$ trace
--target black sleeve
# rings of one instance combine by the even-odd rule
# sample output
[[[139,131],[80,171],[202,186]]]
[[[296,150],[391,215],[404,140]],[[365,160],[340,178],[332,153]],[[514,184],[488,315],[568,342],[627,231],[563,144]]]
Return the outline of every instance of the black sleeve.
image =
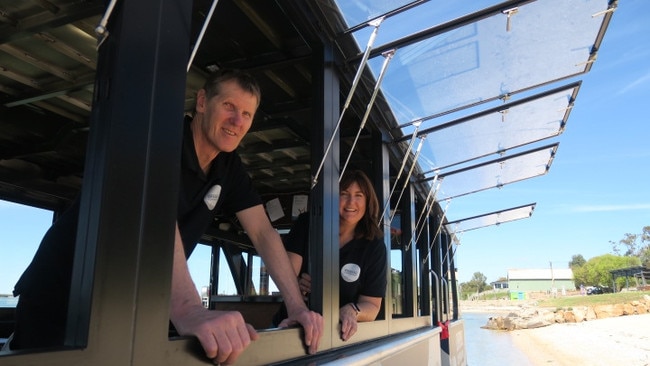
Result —
[[[292,228],[283,241],[287,251],[300,255],[303,259],[307,257],[307,250],[309,243],[309,213],[306,212],[299,215]],[[302,263],[305,263],[304,259]]]
[[[387,271],[387,260],[386,249],[382,240],[376,239],[369,243],[370,250],[366,253],[370,259],[365,262],[368,268],[364,270],[366,274],[364,283],[363,283],[358,294],[373,297],[384,297],[387,283],[386,275]]]
[[[259,205],[263,203],[253,186],[253,184],[242,163],[240,158],[237,154],[232,153],[228,167],[228,183],[224,187],[225,191],[221,194],[226,196],[222,209],[226,213],[236,213],[245,209]]]

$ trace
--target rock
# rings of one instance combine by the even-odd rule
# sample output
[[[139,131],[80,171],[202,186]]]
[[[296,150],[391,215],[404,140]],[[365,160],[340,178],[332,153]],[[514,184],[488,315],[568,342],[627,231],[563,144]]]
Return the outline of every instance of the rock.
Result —
[[[623,315],[633,315],[636,313],[635,308],[631,303],[626,303],[622,305],[623,309]]]
[[[576,316],[574,312],[572,311],[566,311],[568,312],[564,312],[564,322],[569,323],[576,323]]]
[[[564,319],[565,319],[563,310],[557,310],[559,311],[555,312],[554,319],[553,319],[555,323],[564,323]]]
[[[543,327],[553,324],[542,319],[533,319],[535,320],[530,320],[526,325],[526,329],[531,329]]]
[[[620,316],[624,314],[623,304],[616,304],[614,305],[600,305],[594,306],[594,310],[597,319],[607,318],[612,317]]]
[[[485,325],[480,328],[486,329],[497,330],[503,330],[503,318],[501,317],[490,317]]]
[[[502,328],[501,329],[510,331],[516,329],[518,329],[518,327],[516,323],[516,318],[506,317],[508,318],[503,319],[502,326]]]
[[[594,307],[589,307],[588,306],[587,311],[585,318],[586,321],[593,320],[597,319],[597,317],[593,308]]]
[[[549,323],[554,323],[555,319],[555,315],[553,312],[547,311],[542,316],[544,320],[545,321]]]
[[[573,309],[574,318],[574,322],[579,323],[588,319],[587,318],[588,307],[578,307]]]

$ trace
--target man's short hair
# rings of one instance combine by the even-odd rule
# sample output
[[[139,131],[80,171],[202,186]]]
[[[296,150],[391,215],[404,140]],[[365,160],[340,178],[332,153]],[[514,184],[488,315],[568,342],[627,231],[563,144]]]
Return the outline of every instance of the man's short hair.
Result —
[[[237,69],[219,69],[219,70],[210,74],[204,84],[203,88],[206,92],[206,98],[209,99],[219,94],[221,85],[223,82],[234,81],[244,90],[256,96],[258,107],[261,100],[261,89],[256,79],[248,73]]]

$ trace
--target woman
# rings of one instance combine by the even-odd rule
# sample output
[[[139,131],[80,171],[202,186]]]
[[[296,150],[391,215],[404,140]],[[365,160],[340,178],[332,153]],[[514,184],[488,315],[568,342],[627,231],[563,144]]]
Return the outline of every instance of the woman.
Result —
[[[387,271],[386,248],[382,240],[383,232],[378,228],[379,204],[370,179],[361,171],[356,170],[345,173],[340,182],[339,219],[339,256],[340,278],[339,276],[341,338],[345,341],[357,332],[357,322],[374,321],[380,312],[387,281]],[[303,258],[308,248],[309,218],[308,214],[302,214],[285,240],[285,246],[296,274],[300,273],[299,282],[301,289],[305,295],[311,291],[311,277],[306,271],[306,264]],[[284,319],[279,312],[273,320]],[[285,320],[279,326],[289,325]]]

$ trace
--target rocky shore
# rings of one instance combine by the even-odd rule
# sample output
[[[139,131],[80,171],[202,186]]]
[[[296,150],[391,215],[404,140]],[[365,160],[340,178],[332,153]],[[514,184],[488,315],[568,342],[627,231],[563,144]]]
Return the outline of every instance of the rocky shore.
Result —
[[[508,314],[500,314],[490,318],[484,328],[495,330],[505,330],[510,331],[518,329],[530,329],[542,327],[558,323],[580,323],[584,321],[588,321],[630,315],[640,315],[650,313],[650,296],[646,295],[641,300],[618,304],[608,305],[584,306],[580,306],[567,309],[557,309],[538,307],[535,302],[529,302],[516,305],[510,305],[499,307],[499,304],[488,305],[483,308],[503,313],[507,310]]]

